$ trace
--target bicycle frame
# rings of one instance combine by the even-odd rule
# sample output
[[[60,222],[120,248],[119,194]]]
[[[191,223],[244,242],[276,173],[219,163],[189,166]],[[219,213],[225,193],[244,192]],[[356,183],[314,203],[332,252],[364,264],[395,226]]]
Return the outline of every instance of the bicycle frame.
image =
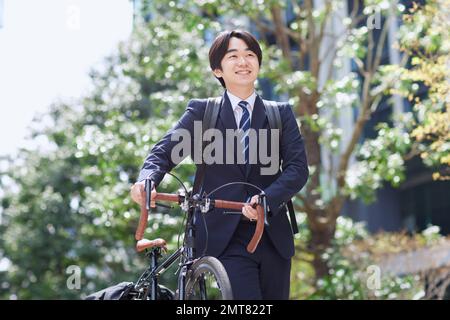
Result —
[[[184,300],[186,296],[185,287],[189,269],[196,260],[195,243],[195,232],[194,210],[199,207],[201,212],[205,213],[209,211],[210,206],[218,208],[241,209],[245,203],[221,200],[213,200],[209,198],[202,199],[197,195],[191,197],[191,193],[187,191],[187,194],[178,194],[178,195],[159,193],[155,195],[155,200],[161,200],[178,202],[183,212],[187,214],[187,218],[184,241],[182,246],[160,264],[158,264],[158,258],[161,254],[161,247],[154,247],[150,249],[145,249],[150,259],[150,268],[143,273],[137,282],[135,287],[138,291],[139,296],[144,290],[143,299],[147,299],[150,291],[151,293],[150,300],[157,300],[158,296],[158,277],[176,261],[180,258],[178,280],[177,282],[178,292],[177,296],[179,300]],[[150,179],[146,179],[145,184],[145,189],[141,191],[141,197],[146,202],[141,204],[141,215],[138,227],[134,236],[138,241],[142,239],[147,224],[148,214],[151,209],[151,191],[153,188],[153,183]],[[265,194],[261,193],[264,208],[260,205],[256,206],[258,216],[255,234],[246,248],[251,254],[255,251],[263,232],[264,224],[267,223],[265,212],[266,212]],[[199,283],[200,294],[202,298],[206,298],[205,279],[202,277]]]
[[[185,294],[184,290],[186,282],[186,277],[189,270],[189,266],[195,261],[195,247],[194,243],[195,231],[195,226],[193,222],[194,209],[186,209],[188,215],[187,220],[187,226],[185,236],[184,245],[179,248],[172,254],[159,264],[158,263],[158,258],[161,254],[161,249],[158,247],[147,250],[147,255],[150,259],[150,268],[144,272],[136,283],[136,287],[143,286],[140,289],[147,287],[143,299],[147,299],[148,293],[149,292],[148,288],[151,288],[151,293],[150,300],[157,300],[158,277],[162,274],[176,261],[180,258],[180,272],[178,278],[177,284],[179,292],[178,293],[178,300],[185,300]]]
[[[175,252],[170,256],[164,260],[161,264],[158,264],[158,256],[160,256],[160,248],[153,248],[148,251],[147,254],[151,261],[150,266],[140,277],[136,284],[136,288],[139,290],[146,289],[144,294],[143,299],[147,299],[148,293],[151,292],[150,300],[157,300],[158,277],[166,271],[181,255],[184,248],[182,247]],[[151,287],[151,291],[147,290]]]

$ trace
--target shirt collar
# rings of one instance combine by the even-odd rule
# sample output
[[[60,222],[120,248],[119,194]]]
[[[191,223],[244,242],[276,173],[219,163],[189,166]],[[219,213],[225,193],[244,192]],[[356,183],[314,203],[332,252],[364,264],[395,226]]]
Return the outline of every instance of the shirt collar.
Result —
[[[244,100],[245,101],[249,104],[249,111],[252,112],[256,98],[256,93],[254,90],[253,92],[248,98],[244,99],[242,99],[234,95],[227,90],[226,92],[230,101],[232,107],[234,112],[239,106],[238,105],[239,102]]]

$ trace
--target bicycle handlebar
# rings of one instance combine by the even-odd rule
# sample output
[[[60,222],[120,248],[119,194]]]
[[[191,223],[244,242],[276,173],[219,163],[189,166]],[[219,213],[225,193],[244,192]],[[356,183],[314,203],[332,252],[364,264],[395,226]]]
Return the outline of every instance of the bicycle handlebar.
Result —
[[[196,207],[202,204],[207,203],[216,208],[235,210],[242,210],[243,206],[250,203],[204,198],[205,199],[196,199],[193,197],[189,197],[185,195],[164,193],[156,193],[154,200],[159,200],[173,202],[180,204],[187,200],[191,207]],[[249,253],[253,253],[258,245],[263,233],[264,229],[265,214],[263,206],[260,204],[256,204],[257,218],[255,232],[252,238],[247,246],[247,250]],[[148,216],[149,210],[147,209],[150,202],[149,193],[142,189],[141,194],[142,203],[140,205],[140,212],[141,212],[138,226],[135,235],[135,239],[139,241],[143,238],[144,233],[147,226]]]

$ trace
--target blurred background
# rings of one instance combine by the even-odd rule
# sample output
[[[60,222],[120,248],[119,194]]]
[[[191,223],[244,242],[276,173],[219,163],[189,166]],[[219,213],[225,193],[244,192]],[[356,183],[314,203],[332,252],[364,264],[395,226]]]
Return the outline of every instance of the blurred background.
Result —
[[[138,222],[139,210],[128,194],[150,149],[179,118],[190,99],[221,95],[222,88],[209,69],[208,52],[212,40],[221,30],[242,28],[256,35],[264,51],[257,91],[263,98],[291,102],[306,144],[310,171],[309,181],[294,201],[300,232],[295,237],[296,250],[291,275],[291,299],[450,299],[450,128],[449,59],[450,0],[414,1],[354,0],[315,0],[282,1],[246,0],[219,1],[115,0],[0,0],[0,299],[76,299],[121,281],[136,281],[146,264],[144,256],[135,252],[134,231]],[[150,217],[146,237],[168,239],[170,251],[175,250],[182,225],[181,212],[161,210]],[[172,173],[192,185],[195,166],[188,159]],[[172,193],[180,187],[177,181],[167,175],[159,189]],[[175,285],[175,269],[164,273],[162,281]]]

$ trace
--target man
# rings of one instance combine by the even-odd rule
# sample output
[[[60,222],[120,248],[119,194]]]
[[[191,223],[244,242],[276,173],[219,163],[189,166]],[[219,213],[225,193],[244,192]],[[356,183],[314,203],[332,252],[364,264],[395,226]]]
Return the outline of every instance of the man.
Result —
[[[274,143],[279,143],[279,153],[270,155],[281,158],[282,170],[277,167],[274,174],[262,174],[263,163],[258,158],[256,163],[249,162],[249,139],[244,135],[243,139],[238,139],[241,147],[227,150],[228,144],[223,142],[224,155],[233,151],[236,162],[230,164],[225,161],[206,165],[201,191],[209,192],[226,183],[238,181],[251,183],[263,189],[266,193],[269,210],[269,226],[265,227],[263,236],[255,252],[251,254],[246,251],[246,246],[255,230],[256,210],[249,205],[244,206],[241,215],[231,214],[223,210],[217,209],[205,215],[203,220],[200,212],[196,212],[195,217],[196,231],[196,253],[201,254],[205,249],[207,255],[215,256],[223,263],[231,282],[234,298],[239,299],[289,299],[291,258],[294,254],[293,233],[286,212],[286,202],[305,186],[308,176],[307,161],[304,146],[296,120],[290,106],[286,103],[278,103],[282,125],[281,138]],[[227,129],[239,130],[245,133],[251,130],[261,132],[270,128],[262,99],[255,91],[254,83],[258,76],[262,59],[261,49],[256,39],[246,31],[234,30],[220,33],[214,41],[209,52],[210,65],[214,75],[225,89],[221,102],[218,118],[215,128],[226,136]],[[184,114],[172,130],[158,143],[152,149],[144,164],[136,184],[132,188],[132,198],[140,204],[140,191],[143,187],[143,180],[149,176],[157,186],[166,172],[170,171],[176,164],[171,157],[171,152],[178,141],[172,141],[171,136],[176,130],[185,129],[194,134],[194,121],[202,121],[206,106],[206,99],[193,99],[189,103]],[[227,200],[256,202],[258,191],[250,186],[239,184],[221,190],[215,194],[214,198]],[[243,152],[243,164],[237,161],[239,152]]]

